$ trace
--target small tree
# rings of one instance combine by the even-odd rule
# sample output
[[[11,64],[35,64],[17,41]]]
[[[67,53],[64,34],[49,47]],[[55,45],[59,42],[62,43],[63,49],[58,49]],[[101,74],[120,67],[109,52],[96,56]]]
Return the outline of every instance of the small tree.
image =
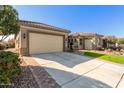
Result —
[[[108,36],[107,35],[107,39],[108,43],[113,44],[114,44],[119,40],[114,36],[110,36],[112,35]]]
[[[2,36],[0,40],[0,42],[1,42],[6,39],[9,35],[14,34],[16,35],[19,31],[20,28],[18,14],[17,12],[12,6],[8,5],[0,5],[0,35]]]
[[[118,41],[119,44],[124,44],[124,38],[119,38]]]

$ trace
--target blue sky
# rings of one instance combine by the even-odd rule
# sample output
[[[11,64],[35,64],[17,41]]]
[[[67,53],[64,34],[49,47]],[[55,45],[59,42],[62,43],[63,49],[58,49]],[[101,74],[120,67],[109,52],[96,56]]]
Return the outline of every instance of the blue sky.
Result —
[[[82,6],[77,5],[77,6],[42,6],[44,5],[38,6],[37,5],[33,6],[29,5],[31,6],[25,5],[27,6],[14,6],[17,10],[19,14],[19,17],[20,19],[34,21],[48,24],[59,27],[71,30],[73,32],[94,32],[105,35],[114,35],[120,37],[124,37],[124,6],[87,6],[82,5]]]

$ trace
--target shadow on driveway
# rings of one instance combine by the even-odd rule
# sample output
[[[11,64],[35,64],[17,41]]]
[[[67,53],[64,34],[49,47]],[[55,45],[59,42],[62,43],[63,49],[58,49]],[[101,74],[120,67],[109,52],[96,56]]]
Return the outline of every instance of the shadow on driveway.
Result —
[[[55,85],[57,85],[56,82],[62,87],[65,88],[112,88],[112,87],[102,82],[92,78],[81,75],[80,75],[70,72],[65,71],[58,69],[51,68],[39,66],[30,66],[33,70],[33,71],[37,78],[39,83],[46,86],[45,87],[49,86],[48,87],[52,84]],[[51,73],[48,73],[49,72]]]
[[[54,61],[67,67],[72,68],[77,65],[83,63],[87,62],[96,58],[92,58],[88,57],[75,54],[65,52],[59,53],[61,52],[57,53],[45,53],[47,54],[43,53],[45,54],[31,55],[34,57],[36,58],[34,59],[38,58],[36,59],[41,59],[50,61]],[[45,62],[44,63],[45,65]]]

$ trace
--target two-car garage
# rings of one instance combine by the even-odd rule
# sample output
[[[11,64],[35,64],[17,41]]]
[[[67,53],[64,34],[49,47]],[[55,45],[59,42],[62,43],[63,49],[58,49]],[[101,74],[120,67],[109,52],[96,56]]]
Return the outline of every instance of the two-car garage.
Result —
[[[29,33],[29,53],[32,54],[42,53],[57,52],[62,52],[64,48],[64,39],[63,41],[64,37],[59,35],[44,34],[40,33],[42,34],[36,33]]]
[[[45,24],[41,23],[28,21],[22,21],[24,20],[20,21],[21,27],[20,31],[16,39],[16,44],[18,48],[21,55],[29,55],[43,53],[59,52],[63,52],[66,48],[67,47],[65,43],[67,39],[68,35],[70,32],[71,31],[60,28]]]

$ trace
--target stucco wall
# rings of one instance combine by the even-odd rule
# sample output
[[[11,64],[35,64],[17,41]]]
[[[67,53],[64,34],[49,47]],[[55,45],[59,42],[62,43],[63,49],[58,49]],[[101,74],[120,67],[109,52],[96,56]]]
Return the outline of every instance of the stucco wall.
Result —
[[[92,36],[92,37],[91,36],[78,36],[78,37],[70,37],[70,39],[75,39],[76,38],[77,41],[78,41],[78,44],[75,44],[75,41],[73,46],[75,46],[76,45],[78,47],[78,49],[87,49],[87,48],[85,48],[85,40],[91,40],[92,43],[91,45],[92,45],[92,49],[96,49],[97,47],[102,46],[102,40],[100,36]],[[82,45],[80,45],[80,39],[82,39]],[[77,48],[73,47],[73,49],[77,49]],[[99,42],[96,40],[99,39]],[[77,45],[78,45],[78,46]],[[90,46],[91,47],[91,46]],[[91,49],[91,48],[90,49]]]
[[[68,33],[58,31],[50,30],[43,29],[39,28],[41,29],[37,28],[24,26],[21,26],[21,33],[19,35],[21,39],[20,46],[21,44],[20,49],[20,53],[23,55],[28,55],[29,53],[29,45],[28,47],[29,41],[29,32],[43,33],[47,33],[51,34],[62,35],[64,36],[64,42],[67,43],[66,41],[68,36]],[[66,45],[64,47],[66,51],[67,44],[63,44]],[[24,37],[25,34],[25,39]]]
[[[20,30],[16,37],[15,44],[16,51],[17,49],[18,51],[21,46],[21,39],[20,34],[21,36],[21,32]]]

